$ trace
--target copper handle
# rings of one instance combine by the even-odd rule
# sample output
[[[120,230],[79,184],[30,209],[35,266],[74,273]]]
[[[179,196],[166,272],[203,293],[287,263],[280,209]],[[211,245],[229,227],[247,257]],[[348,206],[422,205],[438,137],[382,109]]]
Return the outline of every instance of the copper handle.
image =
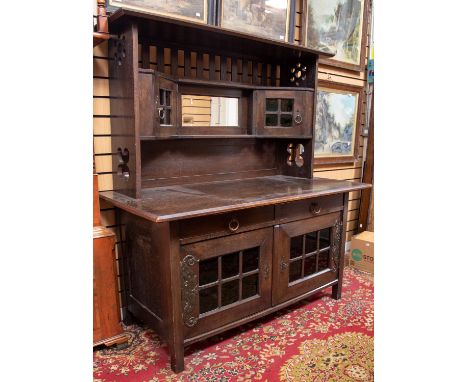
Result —
[[[234,218],[229,222],[228,227],[231,232],[235,232],[240,228],[240,224],[238,220],[235,218]]]
[[[317,203],[311,203],[310,208],[310,212],[317,214],[321,212],[321,208],[319,204]]]

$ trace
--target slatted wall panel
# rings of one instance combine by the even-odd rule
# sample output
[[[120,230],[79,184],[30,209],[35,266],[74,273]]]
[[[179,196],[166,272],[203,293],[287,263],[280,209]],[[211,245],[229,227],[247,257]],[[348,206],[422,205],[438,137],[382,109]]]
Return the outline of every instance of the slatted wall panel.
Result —
[[[361,135],[359,139],[359,155],[358,160],[355,164],[349,165],[328,165],[314,166],[314,176],[333,179],[360,181],[362,176],[362,170],[367,140],[365,136]],[[361,87],[365,90],[367,86],[366,80],[367,76],[367,71],[359,72],[355,72],[323,65],[319,63],[318,74],[318,78],[339,83],[353,85]],[[350,241],[353,234],[355,234],[358,227],[358,222],[361,192],[359,191],[350,193],[348,210],[347,233],[346,240]],[[296,20],[295,43],[301,44],[302,28],[301,22],[303,12],[301,0],[296,0]],[[365,121],[366,100],[362,99],[363,103],[361,121],[361,132],[363,129]],[[366,35],[366,57],[368,56],[369,42],[369,35]],[[368,17],[369,23],[372,17]],[[369,33],[370,25],[367,29]],[[367,57],[366,59],[366,68],[367,66]]]
[[[173,49],[162,46],[158,47],[145,42],[139,45],[139,67],[146,69],[153,69],[163,73],[172,75],[182,78],[195,78],[214,81],[232,81],[252,85],[279,86],[280,82],[280,68],[279,63],[264,63],[247,59],[243,60],[236,57],[228,56],[216,55],[199,51]]]

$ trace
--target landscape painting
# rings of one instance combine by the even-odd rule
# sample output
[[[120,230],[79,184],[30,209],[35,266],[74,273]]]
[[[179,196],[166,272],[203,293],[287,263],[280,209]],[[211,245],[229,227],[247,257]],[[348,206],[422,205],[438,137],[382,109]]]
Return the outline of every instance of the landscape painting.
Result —
[[[221,26],[225,28],[278,40],[287,41],[290,0],[222,0],[222,9]]]
[[[306,46],[314,49],[318,49],[328,51],[336,51],[336,55],[331,59],[353,65],[361,65],[361,60],[362,38],[363,33],[365,0],[315,0],[308,2],[307,12],[306,35]]]
[[[116,7],[118,7],[139,10],[161,15],[180,18],[192,21],[202,22],[207,23],[207,0],[179,0],[175,1],[171,0],[109,0],[109,5]]]
[[[319,88],[317,94],[315,136],[315,156],[318,158],[331,158],[348,157],[352,160],[354,153],[357,135],[359,101],[360,93],[351,91],[326,88]]]

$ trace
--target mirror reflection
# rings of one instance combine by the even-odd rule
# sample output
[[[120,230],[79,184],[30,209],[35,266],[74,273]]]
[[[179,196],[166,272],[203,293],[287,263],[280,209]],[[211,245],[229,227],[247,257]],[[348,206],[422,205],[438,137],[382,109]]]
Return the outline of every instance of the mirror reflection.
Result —
[[[239,98],[219,97],[195,95],[182,95],[182,126],[205,126],[220,127],[224,126],[229,127],[239,127],[238,116],[238,108]]]

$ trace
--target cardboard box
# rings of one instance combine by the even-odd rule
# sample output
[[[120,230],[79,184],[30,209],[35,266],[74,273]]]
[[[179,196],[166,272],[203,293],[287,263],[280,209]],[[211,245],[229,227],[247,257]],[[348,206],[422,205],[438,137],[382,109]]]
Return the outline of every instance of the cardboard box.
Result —
[[[374,232],[365,231],[357,235],[353,236],[351,243],[350,253],[349,258],[349,265],[354,268],[365,272],[374,273]]]

